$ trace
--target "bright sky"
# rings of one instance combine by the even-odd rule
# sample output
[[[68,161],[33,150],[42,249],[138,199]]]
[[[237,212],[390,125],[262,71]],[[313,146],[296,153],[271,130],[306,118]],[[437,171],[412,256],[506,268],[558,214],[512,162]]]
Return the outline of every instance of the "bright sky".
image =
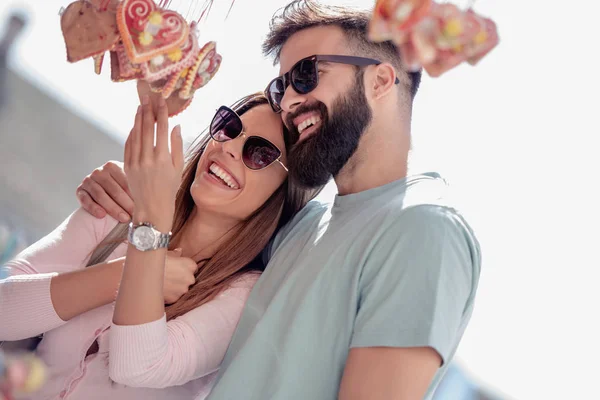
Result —
[[[490,16],[498,23],[502,44],[476,67],[462,66],[436,79],[425,79],[415,104],[413,171],[439,170],[460,194],[464,208],[482,243],[484,262],[475,312],[457,357],[474,376],[514,399],[564,399],[587,398],[597,391],[600,327],[600,298],[597,292],[600,265],[599,164],[598,160],[600,65],[596,43],[590,40],[600,7],[594,2],[586,1],[587,10],[571,12],[566,2],[519,1],[479,0],[475,8],[482,14]],[[122,142],[131,126],[137,100],[132,83],[110,83],[108,64],[102,77],[94,76],[91,60],[67,64],[57,11],[70,0],[4,0],[0,5],[0,18],[12,5],[28,8],[32,22],[20,41],[13,61],[17,70],[78,113],[93,121]],[[207,26],[201,31],[201,41],[216,40],[225,62],[214,80],[196,94],[195,101],[179,120],[185,136],[190,139],[204,128],[216,108],[245,94],[262,89],[277,71],[260,55],[260,44],[273,11],[286,0],[237,0],[230,18],[221,26],[225,7],[217,8]],[[371,7],[372,0],[337,2]],[[188,11],[177,3],[188,4],[194,0],[173,0],[173,7]],[[569,1],[573,10],[584,1]],[[336,193],[334,186],[325,195]],[[215,0],[220,6],[229,1]]]

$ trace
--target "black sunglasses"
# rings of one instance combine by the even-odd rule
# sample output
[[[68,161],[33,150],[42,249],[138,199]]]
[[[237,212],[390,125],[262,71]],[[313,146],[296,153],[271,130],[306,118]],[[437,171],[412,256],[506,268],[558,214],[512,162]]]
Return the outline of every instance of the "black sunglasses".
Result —
[[[306,94],[317,88],[319,81],[319,74],[318,65],[320,61],[345,64],[363,67],[382,64],[377,60],[369,58],[351,56],[335,55],[313,55],[299,61],[285,74],[272,80],[267,87],[265,94],[268,99],[273,111],[277,113],[281,112],[281,102],[287,88],[291,83],[293,89],[300,94]],[[399,79],[396,78],[395,84],[399,84]]]
[[[214,116],[211,123],[209,132],[212,139],[218,142],[225,142],[236,138],[240,136],[245,137],[242,153],[242,160],[245,166],[252,170],[260,170],[266,168],[275,162],[279,163],[288,172],[288,168],[280,161],[281,155],[281,150],[267,139],[257,136],[250,136],[246,137],[240,116],[233,110],[225,106],[221,106],[217,111]]]

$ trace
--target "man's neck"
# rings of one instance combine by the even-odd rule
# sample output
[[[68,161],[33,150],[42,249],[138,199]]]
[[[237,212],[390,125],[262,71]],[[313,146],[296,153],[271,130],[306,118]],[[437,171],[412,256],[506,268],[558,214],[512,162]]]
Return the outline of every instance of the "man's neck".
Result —
[[[355,153],[335,178],[339,195],[353,194],[381,186],[406,177],[407,173],[408,154],[410,139],[410,126],[399,129],[400,124],[394,123],[386,126],[374,124],[365,132]]]

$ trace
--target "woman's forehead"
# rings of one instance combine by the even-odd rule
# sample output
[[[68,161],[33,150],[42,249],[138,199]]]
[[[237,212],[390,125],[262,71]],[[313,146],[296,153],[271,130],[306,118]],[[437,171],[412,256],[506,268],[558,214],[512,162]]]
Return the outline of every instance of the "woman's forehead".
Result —
[[[244,113],[241,117],[246,135],[251,136],[260,136],[265,138],[275,144],[283,150],[284,145],[283,134],[283,124],[279,115],[274,113],[269,105],[263,105],[257,106]]]

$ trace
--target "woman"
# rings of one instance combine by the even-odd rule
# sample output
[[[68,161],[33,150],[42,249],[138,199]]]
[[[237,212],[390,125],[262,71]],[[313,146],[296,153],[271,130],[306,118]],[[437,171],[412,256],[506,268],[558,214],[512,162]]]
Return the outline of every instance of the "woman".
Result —
[[[156,118],[146,96],[138,112],[135,123],[125,147],[125,168],[135,209],[130,228],[108,217],[100,221],[79,209],[53,232],[26,250],[9,264],[12,276],[0,282],[0,340],[15,340],[45,334],[36,352],[48,364],[49,378],[43,389],[28,399],[189,399],[207,396],[241,313],[245,301],[262,268],[260,253],[278,227],[284,224],[317,193],[293,187],[287,179],[286,154],[292,143],[279,117],[272,112],[264,95],[253,95],[239,101],[232,109],[221,107],[211,122],[210,133],[192,151],[184,169],[180,129],[176,126],[171,135],[171,153],[168,148],[168,119],[164,100],[159,105]],[[152,224],[154,231],[139,223]]]

